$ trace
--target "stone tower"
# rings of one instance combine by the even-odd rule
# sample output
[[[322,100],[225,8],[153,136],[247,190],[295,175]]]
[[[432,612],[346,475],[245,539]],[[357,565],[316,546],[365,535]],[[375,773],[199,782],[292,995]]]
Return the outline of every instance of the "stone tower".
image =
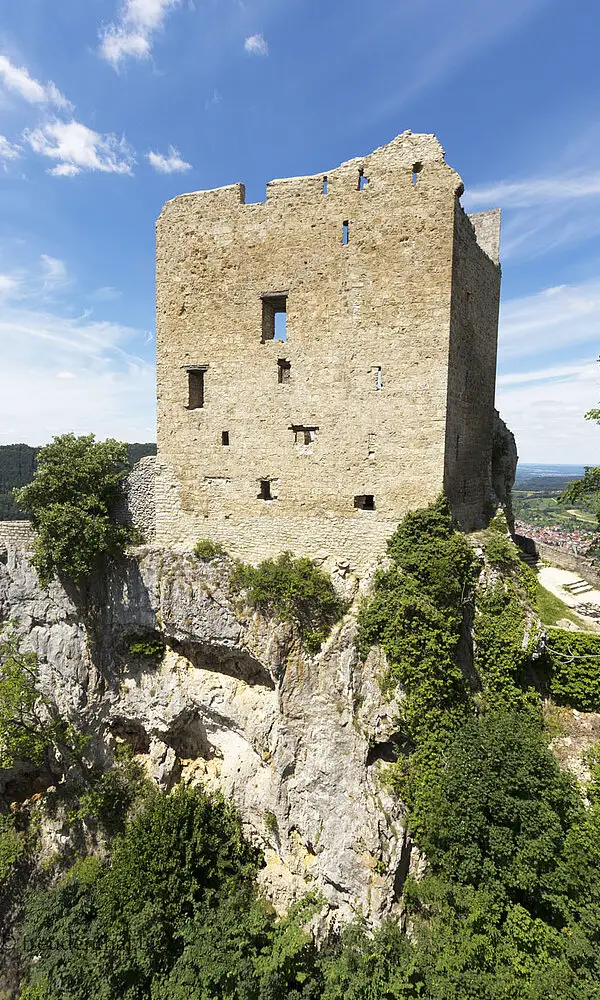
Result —
[[[483,524],[491,499],[491,469],[499,294],[499,210],[467,217],[460,204],[462,180],[446,163],[436,136],[406,133],[365,157],[352,160],[324,174],[269,182],[265,202],[246,204],[243,184],[183,195],[166,203],[157,225],[158,472],[157,491],[157,542],[190,547],[202,536],[222,542],[231,553],[252,562],[289,548],[297,554],[343,557],[359,572],[378,555],[403,513],[431,501],[444,488],[460,524],[468,531]]]

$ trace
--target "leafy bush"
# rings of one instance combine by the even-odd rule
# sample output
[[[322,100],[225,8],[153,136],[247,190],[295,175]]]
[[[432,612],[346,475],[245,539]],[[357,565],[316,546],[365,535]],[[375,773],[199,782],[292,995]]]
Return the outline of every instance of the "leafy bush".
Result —
[[[94,776],[89,785],[79,796],[79,804],[74,816],[82,820],[96,819],[106,833],[111,836],[123,830],[130,810],[132,806],[151,799],[155,787],[146,777],[142,767],[135,760],[123,759],[101,775]]]
[[[24,935],[25,956],[29,959],[29,990],[39,988],[46,1000],[89,1000],[90,995],[109,1000],[219,1000],[235,997],[262,1000],[317,997],[321,993],[306,990],[315,964],[315,947],[301,925],[313,910],[301,907],[280,923],[258,898],[253,884],[259,861],[259,853],[244,841],[236,814],[220,799],[210,799],[199,790],[180,787],[171,795],[157,795],[116,840],[109,865],[91,857],[80,860],[57,884],[32,894],[28,902]]]
[[[582,711],[600,711],[600,636],[557,629],[552,629],[548,635],[545,652],[542,663],[548,674],[551,694],[561,703]]]
[[[485,543],[485,552],[487,560],[491,566],[507,571],[514,569],[522,564],[516,547],[512,541],[504,535],[497,532],[490,532]]]
[[[203,538],[198,540],[194,548],[195,555],[203,561],[209,562],[227,555],[227,552],[222,544],[206,538]]]
[[[336,593],[330,578],[308,557],[294,558],[291,552],[284,552],[276,559],[266,559],[257,568],[251,565],[237,564],[230,577],[231,586],[235,589],[245,590],[249,604],[264,614],[275,616],[284,622],[292,622],[298,627],[304,644],[310,653],[317,651],[332,627],[345,613],[348,605]]]
[[[465,611],[471,601],[475,575],[474,552],[466,540],[454,527],[447,502],[443,496],[428,508],[407,514],[387,543],[393,563],[390,569],[376,573],[373,597],[364,603],[360,610],[358,642],[360,653],[365,656],[372,644],[380,644],[389,662],[388,685],[401,685],[405,695],[402,702],[403,724],[408,746],[414,751],[410,768],[414,777],[419,772],[425,781],[427,769],[439,756],[448,737],[470,713],[469,690],[457,657]],[[403,787],[405,764],[402,760],[396,769],[403,793],[410,797],[410,786]]]
[[[56,437],[38,452],[36,475],[31,483],[15,491],[16,501],[31,518],[36,534],[33,562],[43,584],[47,584],[57,575],[63,574],[77,583],[88,576],[100,565],[102,558],[117,556],[137,534],[133,528],[115,523],[111,512],[122,498],[122,483],[127,474],[127,446],[112,439],[96,443],[93,434],[77,437],[71,433]]]
[[[158,664],[163,659],[165,652],[165,642],[162,638],[143,635],[139,635],[131,638],[128,642],[127,648],[129,653],[133,656]]]
[[[16,864],[24,855],[26,851],[25,835],[16,829],[13,817],[0,814],[0,886],[8,879]]]

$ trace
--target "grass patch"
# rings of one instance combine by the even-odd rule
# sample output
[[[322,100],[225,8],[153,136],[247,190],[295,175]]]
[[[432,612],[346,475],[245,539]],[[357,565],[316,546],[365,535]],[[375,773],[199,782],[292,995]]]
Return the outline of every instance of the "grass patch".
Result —
[[[196,556],[203,561],[208,562],[224,557],[227,553],[223,545],[206,538],[200,538],[196,544],[194,550]]]
[[[583,623],[574,610],[540,584],[538,583],[536,598],[537,610],[543,624],[549,626],[555,626],[558,620],[566,618],[581,627]]]

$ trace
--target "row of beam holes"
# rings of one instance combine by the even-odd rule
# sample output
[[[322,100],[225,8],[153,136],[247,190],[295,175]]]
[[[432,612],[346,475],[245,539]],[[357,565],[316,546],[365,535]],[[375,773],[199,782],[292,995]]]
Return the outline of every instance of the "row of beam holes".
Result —
[[[375,500],[374,495],[363,494],[354,496],[354,508],[360,510],[371,511],[375,511]],[[258,499],[265,501],[271,501],[275,499],[272,494],[271,487],[271,480],[265,479],[259,481],[260,485]]]
[[[188,369],[188,409],[199,409],[204,407],[204,383],[205,369]],[[278,378],[278,384],[283,384],[288,383],[291,379],[291,361],[279,358],[277,362]],[[378,391],[382,389],[382,370],[381,366],[376,366],[370,370],[374,378],[375,388]]]

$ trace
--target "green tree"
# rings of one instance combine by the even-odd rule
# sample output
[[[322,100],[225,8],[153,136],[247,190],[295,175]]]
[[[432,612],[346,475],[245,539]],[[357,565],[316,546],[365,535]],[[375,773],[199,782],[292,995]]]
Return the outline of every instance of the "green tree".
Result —
[[[113,557],[122,552],[127,544],[135,538],[134,528],[114,523],[113,511],[122,496],[122,483],[127,474],[127,445],[112,439],[97,443],[93,434],[77,437],[70,433],[53,438],[52,442],[39,450],[35,475],[32,483],[15,491],[15,500],[29,515],[37,534],[33,561],[44,585],[61,573],[78,583],[99,567],[102,557]]]

